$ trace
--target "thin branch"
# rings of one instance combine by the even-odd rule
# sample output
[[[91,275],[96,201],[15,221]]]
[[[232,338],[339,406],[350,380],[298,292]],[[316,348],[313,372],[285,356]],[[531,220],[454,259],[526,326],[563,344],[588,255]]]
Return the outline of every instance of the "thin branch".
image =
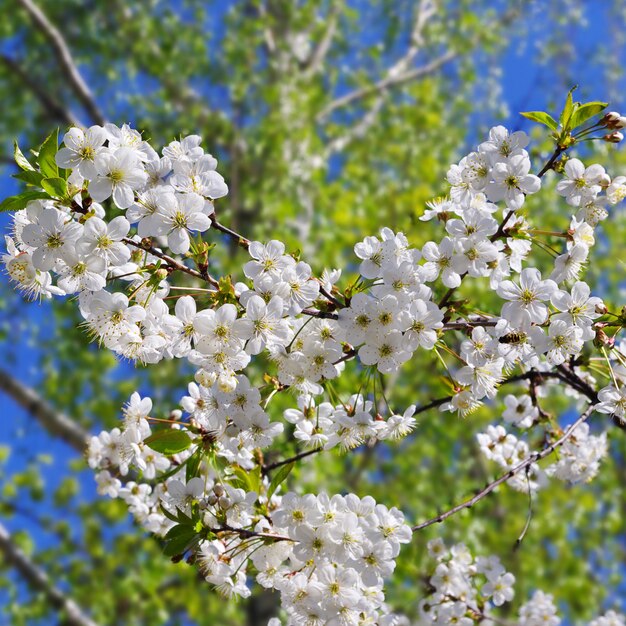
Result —
[[[287,536],[270,533],[252,531],[241,528],[236,528],[226,525],[216,528],[208,528],[209,531],[218,535],[225,533],[237,534],[244,539],[255,538],[270,539],[276,541],[287,541],[294,542],[295,540]]]
[[[20,382],[5,370],[0,369],[0,390],[10,397],[38,421],[50,434],[57,436],[79,452],[83,453],[90,435],[87,431],[65,414],[54,409],[42,398],[38,395],[36,391]]]
[[[353,102],[385,91],[393,87],[407,83],[427,75],[431,74],[458,56],[458,52],[453,50],[449,50],[425,65],[413,69],[399,74],[388,76],[371,85],[355,90],[338,98],[323,109],[317,116],[317,120],[320,121],[328,117],[331,113],[340,108],[344,107]]]
[[[41,568],[31,561],[27,555],[14,543],[8,530],[0,523],[0,553],[4,555],[5,562],[17,570],[33,589],[44,594],[52,606],[64,613],[65,623],[74,626],[98,626],[95,622],[86,615],[75,602],[54,585],[48,576]]]
[[[333,40],[336,34],[340,10],[344,2],[337,0],[333,2],[326,18],[327,25],[324,33],[311,55],[304,68],[303,74],[306,77],[313,75],[320,70],[329,51]]]
[[[103,125],[107,120],[99,108],[91,91],[84,80],[77,66],[66,42],[59,30],[51,23],[40,7],[31,0],[17,0],[22,7],[26,10],[39,30],[52,45],[59,64],[62,71],[77,97],[94,122]]]
[[[382,93],[391,87],[414,79],[432,72],[453,58],[458,53],[453,53],[449,59],[450,51],[426,65],[410,70],[408,69],[423,46],[423,31],[428,21],[436,12],[436,3],[432,0],[422,0],[418,7],[411,32],[409,46],[404,54],[386,70],[384,77],[372,85],[354,90],[338,98],[326,106],[317,116],[318,122],[324,119],[337,109],[344,107],[353,102],[378,93]]]
[[[33,79],[21,66],[16,60],[7,55],[1,54],[0,60],[10,72],[18,78],[22,84],[32,92],[48,114],[54,119],[68,125],[81,125],[80,121],[75,118],[71,112],[65,108],[52,96],[42,87],[42,83]]]
[[[297,454],[289,458],[269,464],[263,465],[262,469],[264,474],[268,473],[272,470],[282,466],[320,452],[323,448],[316,448],[314,449],[308,450]]]
[[[219,281],[205,272],[203,273],[193,269],[185,265],[179,261],[168,255],[151,245],[145,245],[144,243],[135,241],[129,238],[124,238],[123,241],[129,245],[131,245],[139,249],[144,250],[157,257],[165,261],[168,266],[173,270],[181,271],[199,279],[207,282],[215,287],[219,287]]]
[[[421,530],[436,523],[440,523],[462,510],[471,508],[472,506],[495,490],[497,487],[528,467],[551,454],[558,448],[566,442],[580,424],[587,420],[593,411],[594,405],[589,405],[587,409],[567,428],[561,437],[541,450],[533,453],[525,460],[495,480],[488,484],[471,498],[453,507],[447,511],[435,517],[425,521],[412,527],[413,532]]]
[[[243,248],[247,250],[250,244],[250,240],[242,235],[220,223],[213,213],[210,217],[212,223],[212,227],[217,230],[220,231],[237,240],[237,244]]]

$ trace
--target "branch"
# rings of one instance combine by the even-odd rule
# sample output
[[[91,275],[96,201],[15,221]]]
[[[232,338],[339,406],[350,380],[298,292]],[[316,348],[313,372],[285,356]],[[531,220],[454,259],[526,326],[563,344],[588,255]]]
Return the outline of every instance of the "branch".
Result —
[[[215,287],[219,287],[219,281],[211,276],[207,272],[202,273],[187,266],[151,245],[135,241],[129,238],[124,238],[123,240],[126,244],[131,245],[139,249],[144,250],[157,257],[165,261],[171,269],[181,271],[201,280],[205,281]]]
[[[436,523],[440,523],[460,511],[471,507],[492,492],[497,487],[528,467],[551,454],[558,448],[566,442],[580,424],[587,420],[593,411],[594,405],[592,404],[569,426],[561,437],[540,451],[534,452],[525,460],[495,480],[488,484],[471,498],[457,505],[445,512],[435,517],[412,527],[413,532],[421,530]]]
[[[31,388],[23,384],[6,371],[0,368],[0,390],[10,397],[31,415],[51,434],[57,436],[79,452],[83,453],[89,438],[89,433],[78,424],[63,413],[55,410]]]
[[[34,94],[49,115],[54,119],[68,125],[82,125],[71,112],[63,107],[60,103],[43,89],[40,81],[33,80],[17,61],[7,55],[1,54],[0,60],[12,74],[14,74],[21,82],[25,86]]]
[[[528,380],[538,385],[542,384],[544,379],[553,378],[558,379],[579,391],[581,391],[572,381],[559,372],[540,372],[532,369],[526,372],[506,378],[499,386],[505,385]],[[305,457],[320,453],[327,449],[321,447],[304,451],[282,460],[261,466],[264,474],[276,468],[299,460]],[[414,417],[420,414],[428,411],[452,400],[453,395],[446,395],[448,396],[437,398],[416,408],[413,414]],[[348,358],[355,356],[355,351],[351,350],[348,354],[335,362],[335,364],[344,361]],[[283,386],[284,390],[289,386]]]
[[[93,95],[81,75],[64,38],[59,31],[49,20],[43,11],[31,0],[17,0],[28,13],[39,30],[52,45],[59,64],[64,75],[79,100],[94,122],[102,125],[106,123],[106,119],[97,105]]]
[[[5,562],[15,568],[34,590],[42,592],[53,606],[66,614],[65,622],[73,626],[98,626],[95,622],[85,615],[77,604],[56,587],[45,572],[28,558],[26,554],[14,543],[7,529],[0,522],[0,551],[3,555]]]
[[[242,235],[220,223],[213,213],[210,217],[212,223],[212,227],[237,240],[236,243],[243,248],[247,250],[250,244],[250,240]]]
[[[458,52],[450,50],[431,61],[427,64],[402,73],[388,76],[371,85],[353,91],[335,100],[325,107],[317,116],[317,120],[320,121],[328,117],[331,113],[340,108],[344,107],[353,102],[375,94],[384,92],[390,88],[412,81],[432,73],[458,56]]]
[[[325,32],[312,53],[304,69],[304,76],[308,77],[316,73],[320,70],[328,53],[333,40],[336,33],[340,9],[344,0],[336,0],[332,5],[327,16],[327,26]]]

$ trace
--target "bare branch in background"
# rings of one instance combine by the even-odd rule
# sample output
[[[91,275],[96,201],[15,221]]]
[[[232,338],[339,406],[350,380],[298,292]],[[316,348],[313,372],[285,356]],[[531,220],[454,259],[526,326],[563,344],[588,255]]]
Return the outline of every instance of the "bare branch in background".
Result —
[[[334,111],[358,100],[377,94],[383,94],[388,89],[394,86],[405,83],[435,71],[455,57],[457,53],[453,51],[448,51],[424,66],[409,69],[423,46],[423,32],[427,23],[436,13],[436,5],[434,0],[422,0],[418,6],[413,27],[411,33],[409,46],[403,56],[387,69],[384,76],[374,84],[354,90],[336,99],[326,106],[317,116],[318,121],[325,119]]]
[[[69,110],[65,109],[60,103],[43,88],[41,82],[35,80],[29,76],[28,72],[24,70],[18,62],[9,56],[2,54],[0,60],[10,72],[18,78],[22,84],[34,94],[48,115],[53,119],[68,125],[80,125],[80,123]]]
[[[304,75],[308,77],[318,72],[324,62],[336,33],[340,11],[343,6],[343,0],[337,0],[333,2],[326,18],[327,22],[327,27],[322,37],[313,51],[304,69]]]
[[[467,500],[453,507],[447,511],[433,518],[412,527],[413,533],[436,523],[441,523],[449,517],[464,509],[470,508],[493,491],[500,485],[540,460],[550,455],[568,440],[574,432],[592,413],[595,405],[591,404],[587,408],[565,431],[561,437],[541,450],[531,453],[529,457],[507,472],[488,484],[475,495]]]
[[[86,615],[75,602],[54,585],[48,576],[41,568],[31,561],[27,555],[14,543],[8,530],[0,522],[0,550],[6,563],[16,569],[33,590],[43,593],[52,606],[65,613],[63,622],[73,626],[97,626],[97,624]]]
[[[99,108],[91,91],[81,75],[65,40],[59,31],[49,20],[43,11],[31,0],[17,0],[22,7],[26,10],[39,30],[46,38],[52,46],[62,71],[75,94],[94,122],[103,125],[107,120]]]
[[[54,409],[31,388],[25,385],[4,370],[0,369],[0,390],[10,397],[31,415],[51,434],[58,437],[82,454],[90,436],[88,432],[66,415]]]

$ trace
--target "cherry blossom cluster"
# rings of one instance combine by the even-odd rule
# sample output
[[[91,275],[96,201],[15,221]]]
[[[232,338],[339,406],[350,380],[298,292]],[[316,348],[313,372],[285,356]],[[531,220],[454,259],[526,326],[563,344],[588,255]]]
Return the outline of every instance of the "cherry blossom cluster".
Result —
[[[522,392],[505,395],[502,418],[520,437],[494,423],[476,437],[484,454],[511,475],[506,480],[522,492],[543,487],[551,476],[574,483],[592,479],[607,451],[607,437],[582,421],[568,433],[542,406],[556,381],[578,407],[587,404],[619,421],[626,417],[626,346],[605,331],[626,325],[624,314],[611,313],[583,279],[585,265],[608,210],[626,197],[626,177],[610,178],[604,168],[561,156],[568,147],[559,146],[544,169],[532,175],[527,134],[494,127],[485,142],[448,171],[449,196],[430,203],[421,220],[437,219],[443,230],[440,240],[413,246],[405,235],[386,228],[354,245],[359,276],[347,278],[348,270],[326,269],[318,274],[280,241],[250,241],[219,222],[215,203],[229,192],[214,157],[204,152],[199,136],[180,138],[157,153],[134,128],[110,125],[69,129],[61,146],[47,141],[39,152],[38,171],[21,155],[27,180],[44,190],[26,197],[16,214],[4,261],[9,278],[30,297],[75,296],[89,334],[121,357],[144,363],[183,358],[196,372],[178,406],[166,415],[154,413],[151,399],[134,394],[123,410],[123,425],[92,438],[87,455],[102,494],[122,498],[139,524],[162,538],[166,555],[194,563],[212,585],[226,595],[248,596],[250,579],[279,591],[289,624],[396,624],[384,601],[383,580],[392,574],[401,544],[410,540],[411,530],[400,511],[354,495],[281,493],[281,486],[299,459],[337,447],[345,450],[407,436],[416,426],[416,414],[434,407],[466,416],[483,404],[496,405],[500,388],[517,382]],[[427,623],[473,623],[512,598],[513,577],[494,559],[473,559],[462,545],[448,551],[442,550],[432,598],[421,606]],[[417,352],[439,364],[452,392],[446,397],[396,410],[385,395],[382,376],[398,372]],[[550,169],[564,173],[555,189],[574,210],[558,233],[535,229],[526,199],[540,191],[543,175]],[[235,281],[214,277],[207,230],[231,237],[248,255]],[[455,292],[465,280],[487,281],[498,300],[492,312],[477,303],[454,302]],[[348,397],[340,397],[332,384],[354,360],[363,381]],[[533,264],[530,252],[544,253],[543,236],[559,238],[564,243],[543,274]],[[305,451],[274,462],[272,444],[287,430]],[[559,460],[541,467],[532,439],[560,446]],[[272,414],[271,398],[287,389],[296,397],[280,417]],[[527,624],[547,611],[548,597],[540,596],[525,607]],[[249,365],[255,361],[264,369],[262,381]]]
[[[429,554],[437,564],[428,582],[432,593],[420,602],[420,620],[417,626],[430,626],[434,624],[444,626],[472,626],[476,624],[502,624],[497,614],[498,608],[513,600],[515,577],[506,571],[498,557],[474,557],[465,544],[457,544],[449,548],[439,538],[428,543]],[[528,601],[521,606],[516,624],[520,626],[558,626],[562,623],[551,595],[537,589]],[[606,614],[591,621],[587,626],[625,626],[626,616],[610,610]]]
[[[134,393],[124,410],[124,430],[104,431],[90,442],[88,456],[90,465],[98,470],[97,479],[100,493],[123,499],[138,522],[151,532],[166,538],[181,520],[192,520],[202,528],[203,539],[197,540],[195,562],[206,580],[227,596],[236,595],[246,597],[251,593],[246,580],[252,571],[261,586],[278,590],[291,623],[332,623],[338,615],[346,623],[357,623],[364,618],[381,624],[391,623],[382,591],[383,580],[392,574],[401,544],[411,541],[412,533],[401,512],[376,503],[371,497],[313,495],[299,496],[292,492],[267,499],[253,491],[246,491],[222,480],[212,465],[202,464],[197,475],[188,480],[186,467],[207,445],[201,434],[188,449],[168,458],[142,442],[152,434],[148,419],[152,406],[151,400]],[[192,411],[194,423],[199,425],[206,419],[199,402],[198,385],[191,385],[191,394],[181,402]],[[255,398],[249,387],[238,390],[243,402],[234,409],[244,414],[247,404],[253,405]],[[145,482],[122,481],[113,474],[128,476],[129,468],[141,474]],[[167,472],[167,477],[155,484],[151,481],[157,472]],[[223,536],[210,529],[229,529]],[[259,484],[267,493],[268,483]],[[219,410],[206,403],[207,410]]]

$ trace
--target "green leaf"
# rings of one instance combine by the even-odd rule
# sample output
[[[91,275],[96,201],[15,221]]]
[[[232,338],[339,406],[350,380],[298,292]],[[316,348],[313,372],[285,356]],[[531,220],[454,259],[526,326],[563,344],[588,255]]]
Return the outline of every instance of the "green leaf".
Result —
[[[52,196],[56,198],[63,199],[67,198],[68,194],[67,183],[64,179],[57,177],[51,178],[44,178],[41,183],[42,188],[46,191]]]
[[[568,131],[571,117],[574,111],[574,104],[572,94],[577,88],[578,86],[576,85],[570,89],[567,96],[565,106],[560,116],[560,123],[564,131]]]
[[[272,496],[280,485],[284,482],[292,470],[295,465],[294,461],[291,462],[280,467],[274,476],[271,481],[268,489],[267,496],[268,502]]]
[[[145,442],[149,447],[156,451],[166,455],[171,455],[186,450],[193,443],[185,431],[170,429],[158,431],[146,439]]]
[[[17,140],[14,140],[14,159],[16,163],[22,170],[27,171],[34,171],[35,168],[33,167],[23,154],[19,148]]]
[[[164,554],[167,556],[175,556],[184,553],[194,542],[200,540],[194,528],[187,525],[178,525],[171,528],[165,536],[167,543],[164,549]]]
[[[589,119],[602,112],[608,105],[608,103],[595,101],[582,104],[573,114],[570,121],[571,128],[574,129],[582,125]]]
[[[172,521],[177,522],[179,521],[178,518],[167,509],[163,506],[161,506],[160,509],[161,511],[165,516],[166,517]]]
[[[43,175],[39,172],[35,170],[29,170],[27,171],[22,171],[18,173],[13,175],[13,177],[26,183],[34,186],[41,187],[41,182],[43,179]]]
[[[12,212],[24,209],[29,202],[39,199],[51,199],[48,193],[36,191],[26,191],[21,194],[7,198],[0,203],[0,212]]]
[[[231,484],[238,488],[242,488],[246,491],[250,491],[251,487],[249,475],[247,470],[245,470],[239,466],[235,466],[231,468],[235,479],[231,479]]]
[[[38,157],[39,168],[43,176],[47,178],[54,178],[58,177],[59,173],[58,167],[55,160],[55,156],[58,150],[58,129],[55,129],[46,139],[41,146]]]
[[[188,482],[194,477],[198,476],[198,471],[202,457],[202,451],[200,447],[193,455],[187,459],[186,468],[186,481]]]
[[[558,123],[548,113],[540,111],[532,111],[528,112],[521,112],[521,115],[530,120],[546,126],[555,132],[558,128]]]

